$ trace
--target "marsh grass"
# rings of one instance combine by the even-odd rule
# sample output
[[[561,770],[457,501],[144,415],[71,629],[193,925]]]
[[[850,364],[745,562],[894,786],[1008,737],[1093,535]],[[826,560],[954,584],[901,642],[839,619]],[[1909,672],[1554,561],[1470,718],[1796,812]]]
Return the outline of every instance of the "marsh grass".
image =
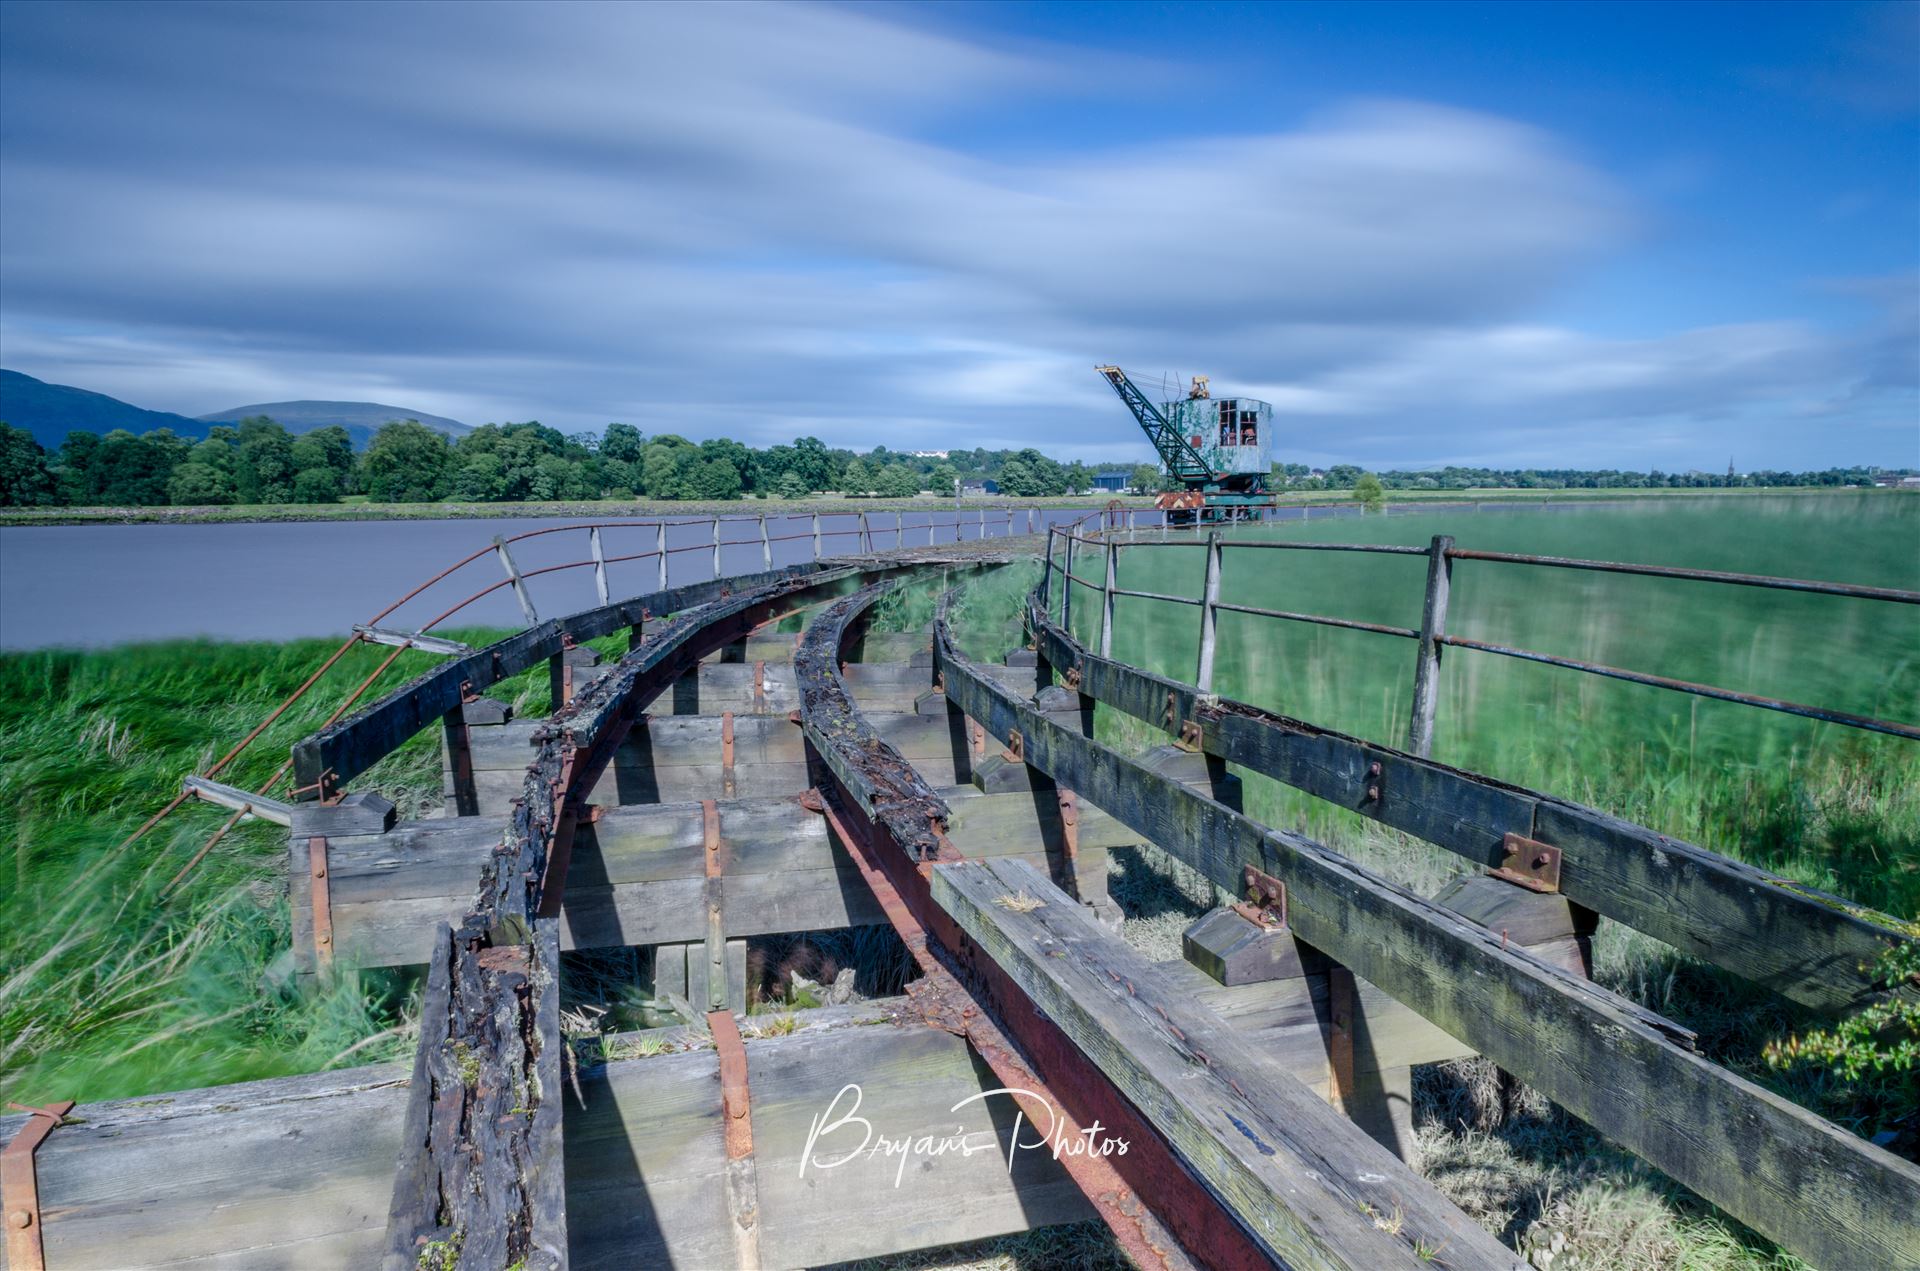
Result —
[[[167,885],[228,816],[224,811],[189,802],[131,847],[121,841],[179,790],[183,774],[204,770],[306,678],[334,644],[312,640],[277,644],[166,643],[87,653],[43,652],[0,656],[0,1098],[29,1102],[103,1099],[312,1071],[406,1053],[406,1005],[417,989],[410,973],[341,971],[305,987],[290,975],[285,831],[267,822],[240,823],[168,894]],[[286,757],[291,742],[317,728],[388,652],[365,646],[352,650],[308,698],[291,710],[220,776],[231,783],[256,789]],[[393,796],[403,816],[421,814],[439,803],[438,736],[429,729],[354,784]],[[497,688],[532,712],[545,710],[545,667]],[[437,661],[408,651],[371,691],[368,701]]]

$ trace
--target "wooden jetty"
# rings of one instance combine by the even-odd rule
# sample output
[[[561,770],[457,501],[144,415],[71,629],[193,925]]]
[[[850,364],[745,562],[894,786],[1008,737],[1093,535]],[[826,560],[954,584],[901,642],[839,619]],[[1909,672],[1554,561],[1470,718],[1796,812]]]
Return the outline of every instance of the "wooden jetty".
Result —
[[[1137,535],[1047,541],[1047,577],[992,664],[963,653],[943,599],[928,630],[869,634],[874,605],[901,584],[947,585],[1042,543],[868,553],[609,601],[569,617],[540,622],[508,559],[529,627],[483,650],[367,624],[363,638],[444,655],[437,668],[293,748],[296,801],[280,802],[200,779],[194,794],[288,826],[295,965],[308,976],[338,964],[425,967],[419,1046],[413,1061],[100,1104],[0,1119],[8,1225],[6,1267],[785,1268],[897,1253],[1098,1216],[1142,1267],[1519,1268],[1521,1261],[1409,1167],[1411,1067],[1479,1052],[1753,1228],[1824,1268],[1920,1266],[1920,1169],[1705,1059],[1682,1027],[1587,980],[1587,942],[1601,916],[1642,929],[1793,1000],[1828,1009],[1876,993],[1866,963],[1913,930],[1850,903],[1570,802],[1426,759],[1449,561],[1437,543],[1415,673],[1428,714],[1405,750],[1342,735],[1210,692],[1219,541],[1209,542],[1200,657],[1193,683],[1151,674],[1080,642],[1067,612],[1076,583],[1111,611],[1115,555]],[[747,938],[881,924],[898,932],[919,971],[904,997],[771,1015],[745,1013]],[[1459,854],[1484,871],[1426,898],[1241,810],[1238,772],[1261,773]],[[1122,940],[1105,881],[1109,851],[1151,842],[1237,898],[1190,928],[1183,960],[1153,963]],[[570,1047],[560,1023],[561,951],[649,946],[656,990],[692,1004],[689,1024]],[[399,823],[385,798],[349,784],[425,729],[441,730],[447,815]],[[553,714],[519,721],[487,689],[547,662]],[[1166,733],[1143,755],[1095,739],[1095,709],[1119,711]],[[1104,586],[1073,574],[1075,544],[1106,559]],[[583,642],[624,631],[630,651],[609,664]]]

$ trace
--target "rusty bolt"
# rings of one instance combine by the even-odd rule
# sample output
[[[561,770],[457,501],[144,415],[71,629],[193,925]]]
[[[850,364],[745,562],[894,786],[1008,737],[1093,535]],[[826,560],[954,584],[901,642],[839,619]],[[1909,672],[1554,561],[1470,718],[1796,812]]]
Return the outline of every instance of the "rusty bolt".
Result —
[[[1377,801],[1380,797],[1379,786],[1369,786],[1366,793],[1366,801],[1370,802]]]
[[[332,938],[330,933],[321,933],[318,938],[318,942],[322,945],[330,945]]]
[[[8,1215],[9,1225],[17,1229],[24,1229],[32,1224],[32,1216],[27,1210],[15,1210]]]
[[[1532,861],[1530,866],[1534,869],[1540,869],[1545,867],[1549,861],[1549,857],[1544,854],[1536,856]]]
[[[1368,774],[1370,778],[1377,778],[1381,776],[1383,771],[1382,765],[1379,761],[1375,761],[1369,764]]]

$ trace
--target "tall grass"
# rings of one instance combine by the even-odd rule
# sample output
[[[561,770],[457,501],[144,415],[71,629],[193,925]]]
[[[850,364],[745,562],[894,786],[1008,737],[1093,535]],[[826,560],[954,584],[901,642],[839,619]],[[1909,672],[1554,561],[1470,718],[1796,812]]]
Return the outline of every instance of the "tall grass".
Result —
[[[332,649],[332,641],[274,644],[166,643],[87,653],[42,652],[0,656],[0,1098],[29,1102],[59,1098],[100,1099],[312,1071],[337,1061],[360,1063],[405,1051],[400,1026],[413,976],[345,970],[303,986],[291,974],[285,831],[265,821],[238,824],[171,892],[167,885],[228,817],[223,810],[189,802],[131,847],[121,841],[179,790],[183,774],[204,770],[278,704]],[[220,775],[231,784],[257,789],[286,757],[290,743],[314,730],[389,651],[363,646],[348,653],[320,686]],[[356,784],[386,791],[409,815],[438,800],[437,734],[429,729]],[[495,690],[544,710],[545,667]],[[408,651],[364,701],[431,665],[435,658]]]

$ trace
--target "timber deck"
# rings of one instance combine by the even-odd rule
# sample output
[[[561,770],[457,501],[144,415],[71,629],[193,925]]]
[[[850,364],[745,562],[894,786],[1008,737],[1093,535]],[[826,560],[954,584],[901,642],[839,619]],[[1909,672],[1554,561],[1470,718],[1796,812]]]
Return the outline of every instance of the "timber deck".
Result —
[[[1481,1052],[1728,1212],[1817,1264],[1837,1268],[1920,1265],[1920,1169],[1705,1060],[1687,1030],[1587,981],[1587,942],[1600,915],[1644,929],[1794,999],[1826,1006],[1865,998],[1861,955],[1910,937],[1856,907],[1580,806],[1219,698],[1088,651],[1035,595],[1001,665],[964,656],[942,606],[925,631],[868,633],[874,606],[903,578],[960,577],[994,556],[918,549],[679,588],[536,625],[483,651],[446,642],[444,665],[294,748],[303,801],[287,807],[294,964],[306,976],[341,965],[427,968],[415,1061],[79,1107],[30,1156],[34,1233],[46,1267],[786,1267],[893,1254],[1099,1216],[1143,1267],[1520,1267],[1520,1262],[1411,1168],[1411,1067]],[[1495,868],[1519,835],[1563,854],[1555,886],[1541,891],[1486,873],[1424,898],[1240,810],[1238,771],[1268,775]],[[746,941],[759,935],[890,925],[919,967],[905,997],[772,1016],[746,1013]],[[1125,942],[1105,886],[1109,852],[1151,842],[1244,901],[1195,923],[1182,961],[1154,963]],[[558,1016],[562,950],[648,947],[654,990],[691,1003],[690,1025],[570,1048]],[[385,799],[347,784],[423,727],[442,734],[445,815],[397,824]],[[547,661],[554,714],[519,720],[486,689]],[[1166,730],[1169,743],[1126,755],[1093,738],[1095,709],[1116,710]],[[1125,1152],[1049,1151],[1034,1135],[1045,1124],[1065,1143],[1127,1141]],[[625,630],[631,651],[607,664],[580,642]],[[18,1228],[9,1228],[8,1271],[34,1265]],[[858,1153],[861,1125],[899,1147]]]

